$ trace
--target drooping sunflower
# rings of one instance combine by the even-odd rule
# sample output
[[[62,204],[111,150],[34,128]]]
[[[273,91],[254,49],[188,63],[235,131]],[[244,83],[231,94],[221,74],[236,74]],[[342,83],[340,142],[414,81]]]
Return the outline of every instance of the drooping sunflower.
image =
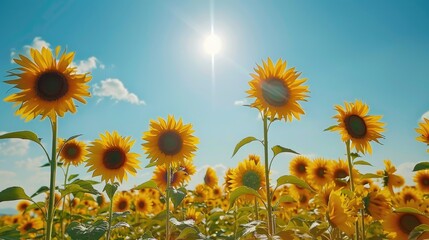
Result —
[[[370,143],[372,141],[379,143],[379,139],[384,136],[380,133],[384,131],[384,123],[379,121],[383,116],[377,116],[367,115],[369,111],[369,107],[357,99],[354,103],[349,103],[345,102],[345,108],[339,105],[335,106],[338,114],[333,117],[337,119],[338,124],[330,130],[333,131],[339,131],[344,142],[351,140],[351,149],[355,148],[357,152],[365,153],[367,152],[371,154],[372,150]]]
[[[277,118],[292,121],[293,117],[299,120],[301,115],[305,112],[297,101],[306,101],[309,91],[307,86],[302,85],[307,79],[304,78],[298,79],[300,75],[294,68],[286,69],[287,62],[279,59],[275,65],[269,57],[267,62],[263,61],[262,66],[258,65],[254,69],[255,73],[250,74],[253,79],[249,82],[250,88],[247,92],[251,98],[256,98],[254,102],[250,105],[257,108],[272,119]]]
[[[152,178],[157,184],[157,185],[160,189],[165,190],[167,187],[167,178],[168,174],[167,167],[166,165],[157,165],[154,171],[154,174]],[[174,188],[176,188],[180,186],[186,179],[187,175],[184,171],[175,171],[174,168],[171,172],[170,182],[170,186]]]
[[[328,171],[330,170],[330,163],[329,161],[322,158],[317,158],[310,162],[310,163],[307,170],[308,174],[307,178],[310,184],[314,187],[318,189],[319,189],[325,184],[331,181],[332,181],[332,172]]]
[[[384,191],[377,189],[374,191],[369,191],[367,195],[363,198],[364,208],[369,215],[375,220],[379,220],[383,219],[386,215],[392,212],[391,201],[387,193]]]
[[[62,160],[66,166],[70,164],[77,166],[82,163],[85,159],[88,152],[86,149],[86,145],[84,142],[73,139],[66,142],[65,139],[59,138],[58,137],[57,152],[60,152],[60,160]]]
[[[420,123],[419,124],[419,128],[416,128],[415,131],[421,135],[416,138],[417,140],[427,144],[428,146],[429,144],[429,119],[425,118],[424,117],[424,122]],[[429,153],[429,148],[427,150]]]
[[[354,233],[354,225],[356,221],[356,217],[350,204],[346,198],[342,196],[340,190],[330,192],[329,201],[328,205],[327,214],[329,222],[332,226],[338,228],[349,236],[352,236]]]
[[[158,118],[158,122],[153,120],[150,121],[150,127],[149,131],[145,132],[142,139],[147,142],[142,144],[143,148],[152,164],[156,161],[157,165],[166,164],[175,166],[187,159],[192,159],[194,153],[197,149],[196,145],[199,139],[192,135],[194,131],[191,124],[184,125],[181,118],[177,122],[173,116],[169,115],[167,121],[161,118]]]
[[[383,175],[383,183],[384,187],[388,188],[393,197],[394,194],[393,187],[394,187],[398,188],[404,185],[405,181],[403,177],[394,173],[397,171],[396,167],[392,164],[390,160],[384,160],[385,170],[383,171],[380,170],[376,172],[379,175]]]
[[[134,204],[136,212],[138,212],[146,214],[150,213],[152,210],[152,200],[146,196],[142,194],[137,194],[139,195],[135,196]]]
[[[129,193],[125,192],[120,192],[116,194],[115,195],[113,201],[113,211],[116,212],[123,212],[129,210],[131,205],[131,197]]]
[[[292,159],[289,165],[289,168],[290,174],[300,178],[305,179],[307,178],[307,169],[310,163],[310,159],[302,155],[298,155]]]
[[[212,188],[217,185],[218,185],[218,178],[216,172],[213,168],[209,167],[208,166],[206,173],[204,177],[204,183],[211,188]]]
[[[27,121],[32,120],[41,114],[41,120],[48,116],[52,119],[57,115],[63,117],[64,113],[69,111],[73,113],[76,112],[76,108],[74,99],[82,103],[87,103],[83,97],[90,97],[88,82],[92,79],[88,74],[76,74],[76,68],[70,66],[74,57],[74,52],[67,53],[64,51],[59,57],[60,47],[56,47],[55,55],[48,49],[43,47],[41,51],[31,48],[30,51],[32,60],[22,55],[13,60],[21,67],[17,68],[22,72],[11,72],[10,75],[16,78],[5,82],[9,84],[15,84],[14,88],[20,89],[20,92],[12,94],[4,99],[7,102],[13,102],[15,106],[19,106],[16,113]]]
[[[31,202],[26,200],[21,200],[23,201],[18,202],[17,207],[16,205],[16,210],[17,208],[18,212],[23,213],[25,210],[26,212],[27,206],[28,208],[31,204]]]
[[[417,189],[424,193],[428,193],[429,191],[429,170],[420,170],[422,171],[417,171],[413,179],[416,184]]]
[[[93,176],[101,176],[102,180],[108,182],[114,182],[116,178],[121,183],[123,179],[127,180],[127,172],[134,176],[139,168],[140,169],[138,157],[140,156],[136,153],[130,152],[132,145],[133,147],[134,141],[129,137],[121,137],[115,130],[112,134],[108,132],[104,135],[100,133],[100,138],[92,142],[88,149],[89,151],[87,165],[89,167],[88,172],[93,171]]]
[[[232,190],[236,189],[237,187],[244,186],[251,188],[257,191],[262,191],[265,186],[265,170],[264,166],[260,164],[256,164],[255,162],[251,160],[245,159],[239,163],[237,167],[233,172],[230,182],[230,186]],[[247,200],[254,199],[254,196],[253,196]]]

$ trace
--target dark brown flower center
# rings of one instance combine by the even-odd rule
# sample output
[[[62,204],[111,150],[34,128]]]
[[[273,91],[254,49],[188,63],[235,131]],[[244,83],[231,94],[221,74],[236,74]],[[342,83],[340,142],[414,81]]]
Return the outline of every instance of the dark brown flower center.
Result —
[[[120,200],[117,206],[118,210],[121,211],[125,211],[128,207],[128,202],[126,200],[122,199],[123,200]]]
[[[417,201],[418,201],[418,200],[414,194],[408,193],[406,194],[405,194],[403,198],[404,200],[404,202],[408,202],[412,200]]]
[[[408,235],[414,228],[421,224],[421,222],[419,218],[416,215],[412,214],[406,213],[401,216],[400,217],[399,222],[399,226],[402,231]]]
[[[81,148],[74,143],[67,143],[64,147],[62,151],[63,151],[64,157],[69,160],[73,160],[77,158],[79,156]]]
[[[42,99],[48,101],[55,101],[66,95],[69,89],[68,81],[64,75],[58,72],[53,71],[51,72],[44,72],[37,78],[36,83],[36,94]]]
[[[146,206],[146,204],[144,200],[139,200],[138,203],[138,208],[140,209],[144,209]]]
[[[104,166],[108,169],[118,169],[122,167],[125,163],[126,159],[126,156],[123,150],[119,148],[112,148],[105,151],[103,158],[103,162]]]
[[[364,119],[359,116],[355,115],[351,115],[347,117],[346,117],[344,122],[345,124],[346,129],[349,135],[353,137],[354,138],[364,138],[367,132],[367,127],[365,122]]]
[[[429,186],[429,178],[425,177],[424,178],[423,177],[421,181],[422,185],[427,186]]]
[[[336,170],[334,174],[334,178],[339,178],[341,179],[347,177],[348,175],[347,171],[346,171],[343,169],[339,169],[337,170]]]
[[[31,222],[26,223],[23,227],[24,231],[28,231],[33,228],[33,223]]]
[[[297,166],[297,171],[300,173],[306,173],[306,164],[302,163],[299,163]]]
[[[323,178],[325,177],[326,169],[327,168],[321,167],[320,167],[316,169],[316,173],[318,177]]]
[[[181,137],[178,132],[174,131],[167,131],[163,133],[162,134],[158,140],[158,147],[160,151],[166,155],[174,155],[180,152],[182,148],[183,144],[183,141]]]
[[[261,181],[260,177],[257,172],[253,171],[246,171],[243,175],[242,179],[242,183],[243,185],[253,189],[258,191],[261,186]]]
[[[272,78],[262,82],[261,86],[262,90],[262,95],[265,101],[269,104],[276,107],[284,106],[288,101],[290,97],[289,89],[287,88],[282,80],[276,78]]]

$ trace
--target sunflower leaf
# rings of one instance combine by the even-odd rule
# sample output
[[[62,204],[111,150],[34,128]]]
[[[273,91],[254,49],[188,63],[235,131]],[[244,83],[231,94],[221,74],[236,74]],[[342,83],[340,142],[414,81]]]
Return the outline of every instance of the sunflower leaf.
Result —
[[[0,192],[0,202],[9,201],[20,200],[22,199],[27,200],[31,200],[31,199],[25,192],[23,188],[19,187],[10,187]]]
[[[360,176],[361,179],[374,178],[383,178],[384,176],[376,174],[371,173],[367,173]]]
[[[79,137],[83,135],[84,134],[76,134],[78,135],[74,135],[68,138],[65,142],[67,142]]]
[[[284,152],[287,153],[292,153],[300,155],[299,154],[299,153],[291,149],[283,147],[279,145],[275,145],[277,146],[272,147],[273,154],[274,154],[273,158],[279,154]]]
[[[49,187],[45,186],[40,187],[32,196],[31,194],[31,198],[32,198],[40,194],[49,190]]]
[[[429,162],[421,162],[417,164],[416,164],[413,170],[414,171],[418,171],[422,170],[429,169]]]
[[[359,160],[355,162],[354,161],[353,165],[361,165],[374,166],[372,164],[366,161],[362,160]]]
[[[117,190],[119,186],[119,183],[116,182],[112,184],[108,183],[107,182],[104,188],[103,191],[105,191],[108,196],[110,200],[112,200],[114,195]]]
[[[121,228],[122,227],[131,228],[131,226],[126,222],[120,222],[116,223],[113,227],[112,225],[111,229]]]
[[[286,202],[289,203],[296,202],[296,200],[292,197],[289,195],[282,195],[278,201],[278,203],[282,203]]]
[[[21,234],[20,233],[17,229],[18,229],[19,224],[14,224],[12,225],[6,225],[1,227],[0,230],[0,239],[8,240],[19,239],[21,238]]]
[[[158,162],[159,161],[154,161],[152,162],[150,162],[147,166],[146,164],[145,168],[148,168],[159,165]]]
[[[35,203],[32,204],[27,207],[24,212],[25,213],[31,210],[45,207],[45,202],[37,202],[37,204]]]
[[[240,148],[249,143],[255,141],[259,140],[255,138],[256,137],[250,136],[248,137],[247,137],[241,140],[236,146],[232,155],[233,158],[234,156],[237,152],[238,152]]]
[[[72,238],[70,239],[89,240],[95,240],[99,239],[104,235],[107,230],[108,226],[108,222],[103,220],[97,220],[97,221],[91,224],[86,224],[77,222],[73,222],[69,224],[66,230],[66,233]]]
[[[41,144],[40,140],[36,134],[30,131],[19,131],[17,132],[12,132],[1,135],[0,134],[0,139],[5,139],[16,138],[21,139],[30,140],[37,143],[37,144]]]
[[[354,160],[359,157],[362,157],[357,153],[353,152],[349,154],[351,155],[349,156],[353,159],[351,160]]]
[[[331,130],[339,125],[333,125],[323,130],[324,131],[333,131]]]
[[[237,188],[232,192],[231,192],[229,200],[229,208],[231,208],[234,204],[235,202],[240,196],[248,194],[261,198],[260,194],[255,190],[246,186],[241,186]]]
[[[417,240],[423,233],[428,232],[429,232],[429,225],[423,224],[421,224],[413,229],[410,233],[408,239],[411,240]]]
[[[410,207],[401,207],[403,208],[398,208],[393,211],[396,213],[405,213],[416,214],[420,215],[425,216],[425,213],[422,212],[414,208]]]
[[[141,184],[136,187],[132,188],[134,190],[139,190],[147,188],[156,189],[158,189],[158,187],[155,181],[151,180],[148,181]]]
[[[182,202],[186,195],[186,190],[185,188],[175,189],[172,188],[168,189],[171,201],[172,201],[175,208]]]
[[[69,176],[68,181],[70,181],[74,179],[80,175],[78,174],[73,174]]]
[[[70,184],[76,184],[85,189],[88,190],[89,193],[94,194],[101,194],[92,186],[94,185],[99,183],[100,182],[90,180],[86,180],[76,179]]]
[[[316,192],[310,186],[310,185],[303,180],[295,176],[291,175],[286,175],[279,177],[277,180],[277,184],[276,188],[277,188],[282,185],[287,184],[293,184],[298,186],[299,187],[307,189],[313,192]]]
[[[93,193],[92,191],[86,188],[84,188],[78,184],[69,184],[64,188],[66,189],[60,190],[61,196],[65,196],[72,193],[74,194],[79,192],[86,193]]]
[[[198,232],[195,228],[189,227],[187,227],[182,230],[181,230],[180,234],[177,238],[178,240],[181,239],[198,239]]]

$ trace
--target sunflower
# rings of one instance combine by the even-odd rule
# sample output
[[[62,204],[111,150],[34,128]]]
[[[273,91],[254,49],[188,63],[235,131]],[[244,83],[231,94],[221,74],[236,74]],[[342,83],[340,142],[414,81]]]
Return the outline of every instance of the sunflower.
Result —
[[[131,201],[131,196],[126,192],[120,192],[114,196],[113,203],[113,208],[114,212],[122,212],[126,211],[130,209]]]
[[[218,178],[216,172],[213,168],[209,167],[208,166],[206,173],[204,177],[204,183],[211,188],[212,188],[217,185],[218,185]]]
[[[221,198],[223,193],[221,187],[217,185],[216,185],[212,188],[211,189],[211,198],[214,199],[219,199]]]
[[[139,160],[137,160],[138,154],[130,152],[130,150],[134,143],[134,140],[131,140],[130,137],[121,137],[115,130],[112,134],[108,132],[104,135],[100,133],[100,138],[92,142],[88,149],[89,151],[88,160],[85,166],[89,166],[88,172],[93,171],[93,176],[101,176],[102,180],[108,182],[114,182],[116,178],[121,183],[123,179],[127,180],[127,172],[134,176],[138,170],[135,169],[140,169],[139,164]]]
[[[20,89],[22,92],[15,93],[5,98],[5,102],[13,102],[15,106],[20,106],[15,113],[28,121],[33,119],[40,115],[42,119],[49,116],[52,120],[57,115],[62,117],[67,110],[75,114],[76,108],[73,99],[86,104],[86,100],[82,97],[89,97],[90,95],[88,83],[92,78],[86,74],[76,74],[76,68],[70,67],[74,57],[74,52],[66,53],[65,51],[57,58],[61,48],[57,46],[55,55],[48,49],[43,47],[41,51],[31,48],[30,52],[32,60],[22,55],[13,60],[21,67],[17,69],[22,72],[10,72],[10,76],[16,77],[14,80],[4,81],[9,84],[15,84],[14,88]]]
[[[16,210],[17,208],[18,212],[23,213],[25,210],[26,212],[27,206],[28,208],[31,204],[31,202],[26,200],[21,200],[23,201],[18,202],[17,207],[16,205]]]
[[[146,214],[150,213],[152,210],[152,200],[146,196],[142,194],[138,194],[135,198],[134,202],[135,210],[138,212]]]
[[[154,171],[154,174],[152,178],[157,184],[157,185],[160,189],[165,190],[167,187],[167,178],[168,174],[167,167],[166,165],[157,165]],[[170,181],[171,179],[170,185],[171,187],[176,188],[180,186],[185,180],[187,176],[187,174],[183,171],[176,171],[172,170],[171,172],[171,176]]]
[[[352,236],[354,233],[354,225],[356,221],[356,217],[353,213],[353,207],[348,206],[351,205],[346,198],[342,196],[340,190],[330,192],[329,201],[328,205],[327,214],[329,222],[332,226],[338,228],[349,236]]]
[[[348,165],[346,161],[339,159],[341,160],[336,161],[332,161],[330,165],[330,169],[328,171],[332,173],[332,176],[337,187],[346,187],[350,180],[349,175],[349,170]],[[353,179],[357,179],[358,175],[358,171],[354,169],[352,170],[353,174]]]
[[[290,174],[300,178],[305,179],[307,178],[307,169],[310,163],[310,159],[304,156],[300,155],[295,157],[290,161],[289,168]]]
[[[382,219],[388,214],[392,211],[390,198],[389,198],[387,193],[385,191],[379,190],[378,189],[374,191],[369,191],[369,193],[363,198],[364,208],[369,215],[374,219],[376,220],[380,220]]]
[[[224,179],[224,185],[223,183],[225,191],[228,192],[231,190],[231,182],[230,184],[231,178],[233,174],[234,169],[232,168],[228,168],[225,174]]]
[[[204,217],[199,210],[197,212],[195,208],[187,208],[185,215],[185,219],[187,220],[191,220],[190,219],[194,220],[196,224],[200,222],[203,218]]]
[[[415,128],[416,132],[420,134],[420,136],[416,138],[417,140],[427,144],[428,146],[429,144],[429,119],[425,118],[423,123],[419,123],[419,128]],[[427,150],[429,153],[429,148]]]
[[[188,182],[191,180],[191,176],[195,174],[196,172],[196,168],[194,164],[193,164],[191,160],[186,159],[181,163],[179,165],[179,170],[177,171],[182,171],[184,174],[184,182]]]
[[[402,188],[401,192],[397,193],[396,195],[396,199],[395,199],[398,204],[406,203],[410,201],[419,202],[423,199],[423,194],[414,187],[406,186]]]
[[[397,171],[396,167],[392,164],[390,160],[384,160],[385,170],[383,171],[377,171],[378,176],[379,175],[383,175],[383,181],[384,187],[387,187],[392,195],[394,195],[393,187],[399,188],[400,187],[404,185],[405,181],[403,177],[394,173]]]
[[[257,164],[261,163],[260,162],[260,156],[254,154],[250,154],[248,157],[248,159],[253,161]]]
[[[411,212],[392,212],[389,214],[385,215],[383,223],[383,228],[387,231],[396,233],[396,237],[394,239],[400,240],[404,239],[408,239],[410,232],[416,227],[422,224],[429,225],[429,218],[428,218],[422,214]],[[400,208],[406,207],[409,208],[415,208],[417,204],[413,201],[408,202],[397,206]],[[429,239],[429,232],[425,232],[417,239]],[[418,210],[422,210],[417,208],[416,208]]]
[[[194,153],[197,149],[196,145],[199,139],[192,135],[194,131],[191,124],[184,125],[181,118],[177,122],[174,117],[169,115],[167,121],[159,117],[157,122],[151,119],[150,123],[150,127],[149,131],[145,132],[142,139],[147,142],[142,144],[144,151],[147,153],[151,163],[157,163],[157,165],[166,163],[167,164],[177,165],[184,161],[184,159],[192,159]]]
[[[262,196],[262,191],[265,186],[265,169],[263,165],[257,164],[251,160],[245,159],[244,161],[240,162],[237,168],[233,172],[230,182],[230,186],[232,190],[233,190],[241,186],[245,186],[253,189],[260,192]],[[247,196],[246,194],[246,199],[249,200],[254,199],[254,196]]]
[[[262,66],[258,65],[255,69],[255,73],[250,74],[253,79],[249,82],[250,88],[247,92],[251,98],[256,98],[254,102],[250,105],[257,108],[263,112],[273,120],[276,118],[292,121],[292,118],[300,119],[300,114],[305,114],[298,101],[306,101],[309,92],[308,87],[301,85],[308,79],[298,79],[301,73],[297,73],[294,68],[286,69],[287,62],[279,59],[275,65],[269,57],[266,63],[264,60]]]
[[[330,195],[332,191],[334,191],[336,186],[335,185],[333,182],[331,182],[326,184],[320,189],[322,190],[318,191],[314,198],[314,202],[315,202],[317,208],[323,212],[325,212],[328,206],[329,202]]]
[[[62,161],[63,159],[64,165],[74,164],[72,165],[77,166],[80,164],[84,161],[87,154],[86,145],[84,142],[73,139],[66,142],[65,143],[65,139],[59,138],[58,137],[57,152],[59,152],[59,154]]]
[[[314,187],[319,189],[321,187],[325,184],[332,180],[332,172],[329,171],[330,167],[330,163],[329,161],[322,158],[317,158],[310,162],[310,163],[307,170],[308,174],[307,178],[309,182]]]
[[[41,219],[36,217],[37,218],[30,218],[29,216],[25,216],[19,220],[19,225],[18,230],[19,230],[21,234],[29,234],[27,235],[31,238],[33,238],[37,235],[36,234],[34,231],[34,230],[38,230],[42,228],[43,228],[43,223]],[[35,229],[32,231],[30,230]]]
[[[422,171],[417,171],[413,179],[416,184],[417,188],[422,192],[427,193],[429,192],[429,170],[420,170]]]
[[[339,131],[342,137],[342,142],[351,141],[351,148],[355,148],[359,152],[363,153],[367,152],[372,153],[372,149],[369,141],[373,141],[380,143],[378,139],[384,136],[380,133],[384,131],[384,123],[378,121],[383,117],[381,116],[374,116],[368,115],[369,107],[365,104],[358,100],[354,103],[349,103],[345,102],[345,109],[341,106],[337,105],[336,108],[338,114],[333,117],[337,119],[338,124],[330,130],[333,131]]]

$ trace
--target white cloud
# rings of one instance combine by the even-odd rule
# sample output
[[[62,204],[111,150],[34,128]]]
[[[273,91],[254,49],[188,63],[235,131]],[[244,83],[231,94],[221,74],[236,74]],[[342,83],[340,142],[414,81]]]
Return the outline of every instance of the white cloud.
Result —
[[[9,156],[21,156],[26,155],[30,147],[30,142],[29,140],[17,139],[9,139],[7,140],[2,140],[0,143],[0,155]],[[6,133],[7,132],[0,132],[0,135],[2,135]]]
[[[43,47],[50,49],[50,46],[51,44],[47,42],[40,37],[35,37],[31,45],[25,45],[24,48],[25,49],[27,54],[29,55],[30,49],[33,48],[34,48],[40,51]]]
[[[426,112],[421,116],[420,121],[422,121],[423,123],[424,119],[424,118],[429,119],[429,111]]]
[[[397,170],[396,174],[399,175],[403,176],[405,180],[405,185],[410,186],[412,186],[416,184],[413,182],[413,178],[414,174],[413,170],[416,163],[410,162],[404,162],[397,166]]]
[[[119,101],[124,101],[128,102],[132,104],[141,105],[145,105],[144,101],[139,99],[137,95],[133,93],[130,93],[125,87],[123,83],[118,79],[113,79],[109,78],[105,80],[102,80],[100,84],[95,84],[93,87],[93,93],[95,96],[102,97],[109,97],[114,100]]]
[[[104,69],[105,67],[95,56],[91,56],[86,60],[80,60],[78,64],[77,65],[74,61],[71,65],[77,68],[77,73],[85,73],[90,72],[94,69],[101,68],[99,69]]]
[[[38,156],[40,157],[30,158],[28,158],[25,160],[16,161],[15,164],[19,169],[36,170],[40,168],[43,164],[47,163],[47,161],[46,157],[42,156]]]
[[[234,105],[239,106],[247,105],[249,104],[247,99],[240,99],[242,100],[238,100],[234,101]]]

